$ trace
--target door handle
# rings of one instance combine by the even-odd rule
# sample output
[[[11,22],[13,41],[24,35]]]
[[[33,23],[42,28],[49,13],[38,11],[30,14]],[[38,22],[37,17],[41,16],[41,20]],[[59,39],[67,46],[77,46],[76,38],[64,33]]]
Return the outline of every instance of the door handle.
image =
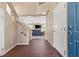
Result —
[[[71,25],[68,26],[69,28],[70,31],[72,28],[72,26]]]
[[[72,35],[72,33],[70,29],[68,32],[69,35]]]
[[[69,45],[72,45],[71,41],[70,43],[69,41]]]

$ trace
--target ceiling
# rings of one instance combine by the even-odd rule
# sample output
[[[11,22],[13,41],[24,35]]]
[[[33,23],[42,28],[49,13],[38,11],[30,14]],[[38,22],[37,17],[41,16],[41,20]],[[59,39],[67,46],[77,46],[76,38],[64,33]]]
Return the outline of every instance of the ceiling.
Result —
[[[48,9],[50,6],[50,1],[49,3],[45,2],[40,2],[42,3],[36,2],[12,2],[13,7],[14,6],[16,13],[20,16],[33,15],[37,15],[37,14],[41,15],[45,15],[47,13]],[[52,2],[53,7],[54,5],[56,4]],[[43,5],[47,3],[49,5]],[[43,6],[44,6],[44,7],[43,8]],[[46,7],[47,7],[47,8],[46,9]]]
[[[12,3],[17,13],[17,14],[21,16],[22,15],[32,14],[36,12],[36,9],[37,5],[36,4],[38,3],[32,2],[15,2],[13,3]]]

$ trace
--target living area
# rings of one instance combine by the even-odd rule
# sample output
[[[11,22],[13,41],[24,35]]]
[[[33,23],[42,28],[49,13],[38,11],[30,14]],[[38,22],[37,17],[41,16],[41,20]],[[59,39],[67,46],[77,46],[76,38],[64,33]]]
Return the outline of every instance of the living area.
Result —
[[[46,27],[46,16],[26,16],[22,17],[21,15],[20,19],[22,19],[23,23],[24,21],[26,25],[27,23],[27,25],[31,30],[31,39],[45,39],[45,35]],[[33,21],[33,19],[34,19],[34,20]]]

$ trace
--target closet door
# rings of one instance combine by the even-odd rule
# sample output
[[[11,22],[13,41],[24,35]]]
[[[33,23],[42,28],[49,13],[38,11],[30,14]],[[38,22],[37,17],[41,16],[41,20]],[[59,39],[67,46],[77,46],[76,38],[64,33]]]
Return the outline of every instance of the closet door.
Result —
[[[65,56],[65,48],[66,34],[66,27],[67,29],[66,24],[67,19],[65,18],[67,18],[66,13],[67,13],[66,10],[66,3],[59,3],[55,8],[53,13],[54,19],[53,23],[54,21],[53,28],[53,33],[54,45],[53,46],[59,51],[61,55]],[[61,8],[60,9],[60,7],[61,7]]]

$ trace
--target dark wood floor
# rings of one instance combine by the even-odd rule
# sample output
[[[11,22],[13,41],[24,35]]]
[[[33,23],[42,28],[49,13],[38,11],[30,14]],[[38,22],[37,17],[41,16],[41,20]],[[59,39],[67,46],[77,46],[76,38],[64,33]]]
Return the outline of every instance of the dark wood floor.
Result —
[[[41,40],[37,39],[39,40],[35,39],[30,42],[30,45],[26,46],[27,45],[19,45],[14,48],[6,54],[2,57],[61,57],[61,56],[56,49],[51,46],[48,42],[47,40]]]

